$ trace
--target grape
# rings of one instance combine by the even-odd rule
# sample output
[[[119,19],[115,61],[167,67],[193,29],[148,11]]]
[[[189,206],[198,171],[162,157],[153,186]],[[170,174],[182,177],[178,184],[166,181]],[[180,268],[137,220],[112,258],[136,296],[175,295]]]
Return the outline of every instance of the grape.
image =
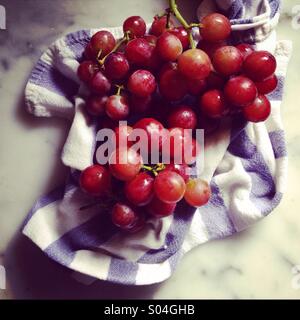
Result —
[[[154,182],[154,191],[157,198],[164,202],[169,203],[175,203],[181,200],[183,197],[185,190],[185,184],[184,179],[177,173],[172,171],[166,170],[168,171],[163,171],[159,173]]]
[[[201,80],[193,79],[186,79],[188,90],[189,94],[196,95],[202,94],[207,88],[207,83],[206,79],[199,79]]]
[[[176,203],[167,203],[162,201],[156,197],[154,195],[154,197],[151,201],[146,207],[147,212],[151,215],[157,218],[161,218],[169,216],[174,213],[176,207]]]
[[[224,91],[226,97],[229,101],[231,103],[235,106],[242,107],[247,105],[253,102],[257,95],[257,90],[255,84],[249,79],[243,76],[238,76],[233,78],[232,78],[227,82],[225,86]]]
[[[167,170],[176,172],[178,174],[183,178],[186,183],[189,179],[188,171],[189,169],[188,165],[184,164],[185,163],[181,164],[170,163],[165,166],[165,171]]]
[[[278,81],[278,80],[275,74],[272,75],[272,76],[268,78],[261,81],[259,81],[255,82],[256,88],[257,86],[258,93],[263,94],[267,94],[273,91],[277,87]]]
[[[155,47],[157,43],[157,39],[158,39],[156,36],[152,35],[146,35],[142,38],[145,39],[151,46]]]
[[[94,60],[96,57],[90,42],[89,42],[85,48],[84,53],[84,58],[87,60]]]
[[[123,24],[123,29],[124,33],[129,32],[129,36],[132,38],[137,37],[143,37],[146,31],[146,24],[144,20],[139,16],[132,16],[128,18],[127,18]]]
[[[121,148],[115,150],[111,155],[109,161],[109,168],[111,173],[118,179],[122,181],[129,181],[133,179],[139,172],[142,166],[142,159],[140,155],[136,151],[131,148],[127,149],[125,148]]]
[[[103,95],[104,95],[109,92],[111,88],[111,84],[110,82],[101,71],[100,71],[95,74],[95,76],[90,80],[89,85],[89,86],[91,90],[94,94]]]
[[[163,143],[165,142],[168,137],[167,132],[168,131],[164,129],[164,127],[160,122],[153,118],[144,118],[135,123],[136,124],[132,127],[135,129],[141,129],[145,131],[147,135],[148,141],[148,150],[151,151],[151,144],[155,146],[158,146],[159,150],[160,151],[161,151]]]
[[[224,40],[228,38],[231,32],[231,25],[229,20],[223,15],[217,13],[213,13],[204,17],[201,21],[202,26],[200,28],[200,33],[203,39],[212,42],[216,42]]]
[[[178,68],[181,73],[186,77],[192,79],[205,79],[210,73],[212,68],[210,59],[207,54],[203,51],[199,49],[189,49],[181,54],[178,58]]]
[[[180,40],[174,35],[168,32],[165,32],[158,38],[157,45],[158,52],[161,58],[165,61],[175,61],[182,52],[183,49]]]
[[[254,52],[253,52],[248,56],[244,62],[243,68],[246,75],[254,81],[261,81],[269,77],[275,72],[276,66],[276,60],[274,56],[270,53],[266,51],[256,51]]]
[[[126,76],[128,72],[130,67],[129,66],[128,60],[126,58],[123,53],[110,53],[105,60],[104,66],[105,70],[105,73],[108,78],[115,80],[122,79]]]
[[[175,163],[183,163],[190,164],[194,162],[200,147],[195,139],[193,139],[189,133],[184,131],[184,129],[176,127],[178,128],[172,128],[169,130],[170,144],[170,155],[174,160]]]
[[[169,32],[177,37],[180,41],[182,45],[183,50],[187,50],[189,47],[189,37],[188,33],[185,29],[184,27],[178,27],[174,28],[167,31]]]
[[[243,56],[244,61],[254,50],[252,46],[248,44],[244,43],[242,43],[236,46],[236,48],[240,51]]]
[[[186,202],[192,206],[197,207],[199,207],[206,204],[209,200],[211,195],[211,190],[207,182],[199,178],[197,179],[190,179],[186,185],[186,190],[184,196]]]
[[[130,98],[130,108],[132,112],[137,113],[143,113],[147,111],[150,108],[152,99],[151,100],[151,96],[141,97],[133,95],[131,95]]]
[[[218,89],[222,90],[224,87],[226,82],[225,78],[224,78],[220,75],[214,72],[211,72],[207,78],[206,80],[207,84],[207,87],[210,89]]]
[[[106,96],[101,96],[93,95],[89,97],[86,102],[86,108],[89,114],[93,115],[94,116],[103,116],[105,113],[105,108],[108,97]]]
[[[130,126],[124,125],[120,125],[114,129],[115,133],[116,144],[116,148],[124,147],[129,147],[133,145],[133,141],[129,141],[129,137],[133,130],[134,129]],[[121,146],[120,143],[123,144],[123,143],[126,144]]]
[[[135,226],[138,221],[138,213],[131,207],[126,203],[121,202],[117,202],[113,207],[111,216],[112,218],[112,222],[118,227],[122,229],[127,230],[131,229]]]
[[[93,35],[90,41],[91,47],[96,57],[98,57],[98,53],[101,52],[101,53],[99,57],[103,57],[110,53],[114,47],[115,47],[116,43],[114,36],[108,31],[103,30],[98,32]]]
[[[77,74],[80,80],[86,83],[88,83],[95,75],[99,70],[99,68],[97,64],[96,64],[92,61],[83,61],[79,66],[77,70]]]
[[[150,57],[148,61],[146,66],[147,68],[148,69],[154,72],[157,72],[160,68],[163,63],[163,61],[160,56],[158,50],[159,49],[155,46],[151,46],[150,55]]]
[[[243,110],[244,117],[249,121],[254,122],[259,122],[264,121],[269,117],[271,110],[271,105],[269,101],[264,95],[261,94],[257,96],[257,98],[251,104],[246,106]]]
[[[237,73],[241,70],[243,62],[243,57],[239,50],[236,48],[232,46],[223,46],[215,51],[212,62],[215,69],[218,73],[224,76],[227,76],[232,75]]]
[[[186,80],[179,71],[176,64],[172,64],[168,64],[168,67],[162,67],[165,68],[161,71],[159,79],[159,90],[161,94],[164,98],[168,100],[173,101],[181,100],[187,93],[187,84]]]
[[[176,109],[172,111],[167,120],[169,128],[176,127],[182,128],[185,129],[195,129],[197,125],[197,118],[196,114],[193,110],[193,109],[187,106],[183,105],[176,108]]]
[[[94,196],[101,196],[106,194],[110,192],[111,186],[111,177],[109,171],[105,167],[96,164],[86,168],[86,169],[81,172],[79,183],[82,190]]]
[[[154,16],[154,22],[153,20],[149,33],[152,35],[156,35],[154,36],[158,37],[167,30],[167,16],[164,16],[160,17],[156,16],[155,18]],[[171,18],[169,21],[169,25],[171,29],[172,28],[175,26]]]
[[[141,172],[132,180],[128,182],[126,182],[124,189],[125,194],[128,200],[133,204],[137,206],[143,206],[149,203],[153,197],[154,192],[153,191],[154,178],[147,173],[145,172]]]
[[[155,91],[156,87],[156,83],[155,78],[152,73],[146,70],[141,69],[136,71],[129,77],[128,84],[128,88],[130,92],[134,95],[142,97],[145,97],[150,95]]]
[[[106,105],[106,113],[111,119],[116,120],[122,120],[127,118],[129,114],[129,107],[128,100],[126,96],[117,95],[113,95],[108,98]]]
[[[152,50],[152,46],[148,43],[148,41],[143,38],[137,38],[132,40],[127,44],[127,45],[125,49],[125,54],[130,64],[140,67],[144,67],[148,65],[149,64],[149,60],[151,57]]]
[[[215,42],[211,42],[203,40],[200,40],[197,45],[197,48],[202,50],[212,59],[214,54],[216,50],[224,46],[226,46],[226,42],[225,41]]]
[[[213,90],[208,91],[204,94],[203,94],[199,101],[199,105],[202,112],[207,116],[213,118],[220,118],[225,115],[228,110],[227,104],[224,96],[222,91],[215,89]]]

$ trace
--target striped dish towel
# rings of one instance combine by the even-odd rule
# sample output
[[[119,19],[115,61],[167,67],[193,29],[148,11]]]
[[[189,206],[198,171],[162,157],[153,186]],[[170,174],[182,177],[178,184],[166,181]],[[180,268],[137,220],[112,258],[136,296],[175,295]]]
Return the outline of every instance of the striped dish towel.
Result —
[[[45,252],[48,256],[65,266],[82,274],[95,278],[123,284],[142,285],[160,282],[168,278],[172,273],[181,257],[191,249],[209,240],[222,238],[243,230],[268,214],[277,206],[281,199],[285,188],[287,169],[287,158],[283,127],[280,114],[284,78],[291,50],[291,43],[286,41],[276,41],[275,27],[279,16],[279,4],[277,0],[250,1],[242,0],[202,1],[198,11],[199,17],[217,9],[230,17],[233,27],[233,41],[246,40],[256,45],[257,49],[265,49],[274,53],[278,61],[277,73],[279,84],[275,92],[269,95],[272,105],[272,114],[266,122],[256,124],[235,120],[229,124],[224,124],[220,130],[207,138],[205,142],[205,168],[200,176],[211,181],[212,196],[208,204],[196,210],[183,204],[178,206],[174,215],[163,219],[150,219],[145,229],[135,234],[125,236],[117,230],[107,218],[96,208],[80,211],[80,207],[91,201],[78,187],[79,171],[92,164],[95,147],[95,136],[98,125],[89,119],[84,112],[84,102],[79,94],[86,89],[80,86],[76,73],[84,48],[90,38],[97,30],[82,30],[68,35],[58,40],[43,54],[32,72],[26,88],[26,103],[28,111],[37,116],[49,117],[56,116],[63,117],[72,123],[62,154],[62,160],[66,166],[70,166],[70,174],[65,185],[60,187],[37,201],[24,223],[23,233]],[[119,39],[122,35],[122,28],[109,29]]]

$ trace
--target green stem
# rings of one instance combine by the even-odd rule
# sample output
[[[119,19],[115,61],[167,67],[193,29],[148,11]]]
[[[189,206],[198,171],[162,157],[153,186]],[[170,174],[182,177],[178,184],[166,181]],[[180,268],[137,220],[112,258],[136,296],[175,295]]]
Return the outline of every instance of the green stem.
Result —
[[[179,11],[176,2],[176,0],[169,0],[169,4],[171,12],[174,14],[176,18],[180,23],[187,31],[189,35],[189,40],[191,48],[195,48],[196,47],[195,44],[192,34],[191,29],[191,25],[188,24]]]

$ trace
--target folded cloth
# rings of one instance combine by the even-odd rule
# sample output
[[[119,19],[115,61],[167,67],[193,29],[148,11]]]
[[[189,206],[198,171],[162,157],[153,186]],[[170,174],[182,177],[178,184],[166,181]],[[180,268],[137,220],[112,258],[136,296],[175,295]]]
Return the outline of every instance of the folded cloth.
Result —
[[[79,83],[76,73],[85,46],[91,37],[97,30],[82,30],[68,35],[58,40],[41,56],[30,77],[25,91],[27,110],[37,116],[49,117],[56,116],[63,117],[73,122],[62,153],[62,160],[65,165],[70,167],[70,175],[66,184],[38,200],[29,214],[24,224],[23,233],[28,237],[50,257],[61,264],[81,273],[99,279],[125,284],[143,285],[160,282],[168,278],[174,270],[180,258],[191,249],[209,240],[226,237],[244,229],[266,216],[278,205],[285,189],[287,169],[287,155],[283,127],[280,114],[284,78],[291,50],[291,43],[286,41],[276,42],[275,28],[279,14],[279,0],[250,1],[246,0],[202,1],[198,11],[198,18],[216,9],[226,14],[231,20],[233,28],[233,42],[248,41],[260,49],[272,51],[276,57],[278,65],[276,72],[279,82],[277,89],[269,95],[272,106],[272,113],[266,122],[256,124],[235,120],[222,126],[218,131],[206,138],[205,145],[205,163],[201,177],[211,181],[212,196],[208,204],[196,210],[183,204],[178,206],[174,215],[160,220],[150,218],[145,229],[135,234],[125,235],[115,228],[105,214],[95,207],[80,212],[79,208],[90,202],[90,198],[79,189],[78,184],[79,172],[93,163],[97,126],[84,112],[84,101],[79,93],[85,90]],[[107,29],[117,38],[122,37],[122,28]]]

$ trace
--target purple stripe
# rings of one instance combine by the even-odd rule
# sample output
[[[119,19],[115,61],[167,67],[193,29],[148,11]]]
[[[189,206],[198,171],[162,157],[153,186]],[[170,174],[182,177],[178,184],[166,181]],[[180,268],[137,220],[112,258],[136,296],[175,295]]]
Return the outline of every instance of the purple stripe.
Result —
[[[279,130],[271,132],[270,131],[269,135],[272,146],[274,153],[275,159],[276,159],[287,156],[287,152],[285,138],[285,134],[283,130]]]
[[[118,231],[116,227],[112,224],[111,220],[106,216],[106,213],[102,213],[97,215],[88,221],[80,225],[66,233],[60,238],[54,242],[46,248],[45,253],[50,257],[60,263],[66,266],[70,265],[75,255],[76,251],[83,250],[99,250],[99,246],[105,242],[109,239]]]
[[[44,62],[40,59],[37,63],[30,76],[29,82],[34,84],[45,88],[55,93],[70,99],[77,93],[78,89],[78,84],[71,80],[67,78],[61,73],[51,65]]]
[[[252,187],[250,195],[250,198],[254,205],[260,210],[263,215],[267,215],[269,213],[277,206],[280,201],[282,196],[280,193],[276,193],[276,188],[271,174],[268,167],[265,162],[262,156],[258,151],[257,148],[251,141],[244,130],[231,143],[228,149],[230,153],[241,158],[242,163],[245,170],[249,175],[251,179],[252,183]]]
[[[85,48],[89,42],[91,37],[90,36],[90,31],[88,30],[81,30],[76,32],[68,34],[65,38],[65,42],[69,49],[73,52],[76,59],[78,60],[82,60],[83,53]]]
[[[279,10],[280,6],[280,0],[269,0],[269,2],[271,10],[271,17],[272,19]]]
[[[150,250],[142,257],[137,262],[144,263],[159,263],[164,261],[177,252],[181,247],[187,233],[190,227],[193,216],[195,212],[195,208],[189,206],[183,201],[178,203],[174,216],[173,221],[167,234],[166,235],[165,243],[160,249],[154,250]],[[165,248],[163,247],[168,246]]]
[[[219,189],[213,178],[211,185],[212,195],[209,202],[204,206],[198,209],[196,214],[200,214],[203,222],[204,223],[210,239],[214,239],[221,238],[231,235],[236,232],[236,230],[231,220],[227,209],[221,196]]]
[[[183,256],[183,252],[180,250],[178,250],[174,255],[169,258],[169,262],[171,270],[171,272],[172,274],[175,270],[178,264],[178,263],[182,257]]]
[[[116,283],[120,283],[126,285],[134,285],[136,281],[136,277],[138,269],[138,264],[134,262],[124,260],[117,258],[112,258],[111,261],[109,269],[107,280]],[[98,262],[101,263],[101,261]]]
[[[23,229],[35,213],[40,209],[48,205],[53,202],[54,202],[63,198],[64,194],[65,186],[60,186],[52,191],[46,195],[39,198],[34,205],[28,214],[24,222],[23,221],[22,229]]]
[[[282,101],[283,95],[284,84],[285,78],[282,76],[278,76],[278,83],[276,89],[274,91],[267,95],[268,99],[272,101]]]

